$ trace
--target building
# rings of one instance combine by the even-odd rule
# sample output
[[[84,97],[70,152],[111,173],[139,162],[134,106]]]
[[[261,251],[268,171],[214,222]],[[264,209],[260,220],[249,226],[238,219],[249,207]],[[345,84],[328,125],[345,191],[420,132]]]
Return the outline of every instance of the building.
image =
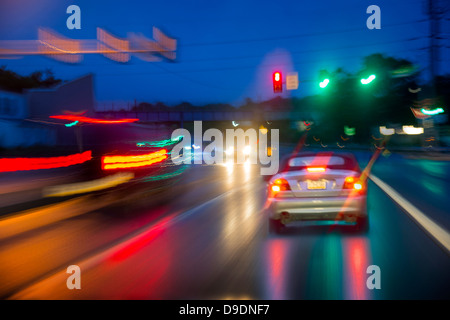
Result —
[[[55,122],[48,116],[70,112],[82,112],[86,111],[86,114],[94,114],[94,99],[93,76],[91,74],[69,81],[52,88],[26,90],[25,92],[21,94],[0,90],[0,148],[8,148],[38,146],[46,146],[67,145],[76,144],[76,139],[73,132],[67,132],[63,124]]]

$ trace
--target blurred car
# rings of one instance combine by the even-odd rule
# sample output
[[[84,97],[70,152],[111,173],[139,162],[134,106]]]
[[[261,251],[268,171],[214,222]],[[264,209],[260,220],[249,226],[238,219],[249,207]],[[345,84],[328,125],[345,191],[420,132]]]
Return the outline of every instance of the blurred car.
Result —
[[[290,155],[281,165],[280,172],[269,179],[268,196],[269,231],[278,232],[286,225],[294,221],[320,220],[337,221],[344,221],[352,224],[356,230],[368,230],[367,199],[367,183],[361,179],[361,171],[355,157],[351,154],[327,152],[317,153],[300,153],[296,155]]]
[[[257,148],[252,146],[248,144],[245,144],[243,148],[236,148],[233,146],[231,146],[227,148],[223,151],[226,161],[228,161],[232,160],[236,165],[239,161],[243,162],[241,164],[246,162],[252,155],[256,157]]]

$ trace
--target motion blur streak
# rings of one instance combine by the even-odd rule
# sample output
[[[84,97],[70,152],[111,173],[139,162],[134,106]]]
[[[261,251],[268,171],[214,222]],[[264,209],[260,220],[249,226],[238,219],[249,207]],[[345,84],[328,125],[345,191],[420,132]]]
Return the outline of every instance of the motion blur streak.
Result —
[[[163,147],[178,143],[182,138],[182,136],[181,136],[174,139],[168,139],[156,141],[144,141],[136,143],[136,146],[139,147]]]
[[[68,39],[50,30],[39,28],[38,33],[39,40],[38,41],[38,52],[41,54],[46,55],[56,60],[69,63],[77,63],[82,60],[82,56],[78,54],[80,51],[81,44],[80,41]]]
[[[421,127],[407,126],[403,126],[402,129],[403,129],[403,133],[410,135],[424,134],[424,129]]]
[[[33,55],[43,55],[56,60],[67,63],[77,63],[81,62],[84,54],[100,54],[114,61],[125,63],[129,61],[132,53],[143,61],[160,61],[161,57],[153,56],[156,54],[169,60],[174,60],[176,56],[177,40],[168,37],[158,29],[153,26],[153,34],[155,41],[147,38],[139,34],[129,33],[128,39],[121,39],[111,34],[100,28],[97,28],[97,40],[82,39],[84,40],[67,38],[47,28],[38,28],[38,40],[12,40],[0,41],[0,59]]]
[[[109,156],[105,156],[102,158],[102,162],[106,164],[119,163],[139,162],[149,160],[167,154],[167,150],[163,149],[152,153],[141,155],[129,155]]]
[[[67,124],[64,125],[67,127],[71,127],[76,125],[80,122],[78,121],[74,121],[74,122]]]
[[[432,110],[428,110],[423,108],[422,107],[421,112],[427,115],[436,115],[444,112],[443,108],[437,108]]]
[[[128,40],[118,38],[100,28],[97,28],[97,37],[99,41],[97,44],[98,50],[100,52],[104,52],[105,57],[115,61],[122,62],[128,62],[130,59],[130,54],[128,53],[130,44],[129,44]],[[112,54],[107,52],[112,50]]]
[[[286,299],[288,295],[287,288],[287,279],[286,274],[288,274],[287,265],[288,267],[288,243],[280,239],[274,239],[269,242],[267,250],[265,250],[267,257],[266,256],[267,261],[266,265],[268,269],[268,275],[266,291],[270,295],[267,299],[274,300],[282,300]]]
[[[159,175],[146,177],[142,179],[142,181],[147,182],[151,181],[155,181],[167,179],[177,176],[184,172],[186,169],[186,167],[183,167],[178,170],[174,172],[170,173],[167,173]]]
[[[134,238],[131,242],[126,244],[124,247],[119,249],[111,255],[110,260],[115,262],[122,261],[126,259],[132,255],[138,252],[145,247],[165,230],[167,224],[173,217],[172,215],[164,218],[148,231],[138,237]]]
[[[49,117],[51,118],[65,120],[75,122],[75,121],[87,123],[106,124],[127,123],[129,123],[139,121],[139,119],[135,118],[129,118],[114,120],[96,119],[82,116],[70,115],[55,115]]]
[[[369,265],[370,249],[367,239],[361,237],[359,238],[354,238],[344,239],[343,247],[344,261],[344,270],[346,270],[344,276],[344,291],[345,299],[358,300],[366,300],[370,299],[369,292],[366,285],[367,276],[366,269]]]
[[[81,214],[101,204],[99,201],[92,207],[87,204],[87,197],[82,197],[70,200],[54,205],[50,205],[45,207],[32,209],[19,213],[9,218],[4,218],[0,219],[0,240],[37,228]]]
[[[108,164],[104,164],[102,167],[103,170],[117,169],[126,168],[134,168],[148,166],[162,161],[166,159],[168,155],[165,155],[151,160],[145,161],[134,162],[126,163]]]
[[[6,172],[28,170],[48,169],[65,167],[86,162],[92,158],[92,151],[84,151],[86,152],[71,155],[67,156],[53,157],[43,158],[6,158],[0,159],[0,172]]]
[[[134,178],[134,173],[117,173],[117,174],[109,176],[95,180],[85,182],[48,187],[44,189],[43,194],[46,197],[52,197],[65,196],[96,191],[97,191],[113,187],[126,182]]]
[[[104,170],[124,168],[131,168],[147,166],[156,163],[160,162],[164,160],[168,157],[167,150],[163,149],[156,152],[151,153],[143,155],[136,156],[132,155],[124,156],[106,156],[102,157],[102,169]]]

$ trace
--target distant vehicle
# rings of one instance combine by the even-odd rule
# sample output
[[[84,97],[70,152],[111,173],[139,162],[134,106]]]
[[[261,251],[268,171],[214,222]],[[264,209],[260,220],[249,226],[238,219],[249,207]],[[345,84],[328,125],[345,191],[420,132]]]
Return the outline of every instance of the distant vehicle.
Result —
[[[252,146],[248,144],[245,144],[245,145],[242,149],[236,148],[233,146],[231,146],[224,150],[224,156],[227,162],[228,160],[232,158],[232,159],[235,164],[239,163],[239,161],[243,161],[244,164],[250,157],[251,155],[252,154],[257,152],[257,148]]]
[[[280,172],[269,179],[268,197],[269,231],[274,232],[279,232],[288,224],[294,221],[312,221],[316,220],[343,221],[353,224],[355,230],[364,231],[368,229],[367,198],[367,183],[361,180],[361,171],[355,157],[351,154],[327,152],[320,152],[316,153],[302,153],[288,156],[280,166]]]

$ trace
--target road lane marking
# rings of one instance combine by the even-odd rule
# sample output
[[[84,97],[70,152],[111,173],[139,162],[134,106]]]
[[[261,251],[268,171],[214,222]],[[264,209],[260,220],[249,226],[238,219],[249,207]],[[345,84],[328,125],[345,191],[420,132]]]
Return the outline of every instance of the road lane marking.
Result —
[[[433,238],[443,247],[447,250],[447,253],[450,253],[450,233],[436,223],[403,197],[400,194],[387,184],[371,173],[370,179],[381,189],[399,205],[408,213],[413,220],[417,223]]]
[[[133,232],[128,236],[108,248],[102,249],[98,253],[94,253],[93,255],[82,260],[78,263],[71,263],[79,266],[84,273],[88,270],[99,264],[134,242],[139,238],[144,237],[158,228],[168,227],[177,223],[187,218],[199,210],[242,189],[257,185],[257,181],[229,190],[199,205],[179,214],[175,213],[168,216],[174,218],[166,219],[162,218]],[[65,283],[67,276],[66,269],[62,268],[61,270],[34,282],[7,298],[8,300],[29,299],[35,299],[39,297],[39,293],[46,289],[51,290],[58,287],[61,283]],[[259,185],[258,190],[264,186]]]

